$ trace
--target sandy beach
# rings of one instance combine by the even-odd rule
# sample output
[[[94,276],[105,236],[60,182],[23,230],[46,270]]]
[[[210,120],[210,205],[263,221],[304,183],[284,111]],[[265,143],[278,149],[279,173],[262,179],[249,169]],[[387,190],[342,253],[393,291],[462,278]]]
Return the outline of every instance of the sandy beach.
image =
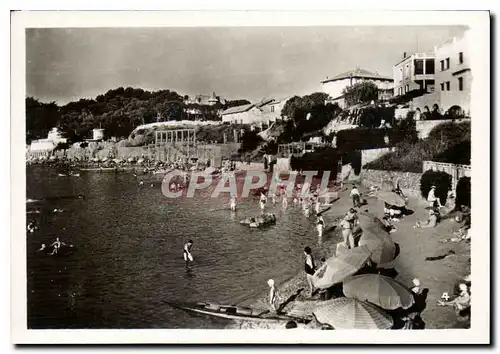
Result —
[[[466,275],[470,274],[470,242],[464,241],[456,243],[443,243],[439,240],[452,237],[452,233],[460,227],[453,218],[444,218],[434,229],[430,228],[419,229],[414,227],[417,220],[426,220],[428,213],[425,200],[409,197],[408,209],[414,211],[413,215],[405,216],[397,225],[397,231],[391,234],[392,238],[400,247],[400,253],[394,262],[394,267],[398,273],[395,279],[410,287],[413,278],[418,278],[423,289],[429,289],[426,306],[421,315],[427,329],[469,328],[470,321],[459,320],[452,307],[446,307],[436,306],[443,292],[447,292],[453,297],[455,293],[455,287]],[[340,199],[335,202],[330,209],[323,214],[327,225],[322,246],[310,245],[317,263],[323,257],[327,258],[333,254],[340,237],[339,230],[328,231],[337,221],[340,216],[352,206],[352,202],[349,196],[350,184],[346,184],[343,190],[339,193]],[[307,284],[304,271],[294,277],[286,280],[275,279],[282,298],[286,300],[293,296],[295,300],[303,301],[307,299]],[[381,218],[383,214],[383,202],[373,197],[367,197],[367,190],[361,187],[362,199],[366,199],[369,204],[362,206],[359,210],[367,210]],[[267,308],[267,292],[258,297],[246,301],[241,304],[259,308]],[[244,322],[233,322],[226,327],[231,329],[272,328],[266,325]],[[441,209],[442,215],[446,215],[454,207],[454,200],[449,200],[446,208]],[[426,257],[434,257],[450,253],[455,252],[436,261],[426,261]],[[317,322],[306,325],[299,325],[299,328],[318,329]],[[285,312],[291,308],[291,303],[284,307]],[[304,259],[297,259],[297,263],[303,263]]]

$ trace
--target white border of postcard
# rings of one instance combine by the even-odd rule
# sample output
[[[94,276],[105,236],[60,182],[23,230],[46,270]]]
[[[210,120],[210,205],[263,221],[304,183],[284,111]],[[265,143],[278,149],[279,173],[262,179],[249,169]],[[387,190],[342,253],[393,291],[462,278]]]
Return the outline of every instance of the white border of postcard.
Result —
[[[309,343],[314,344],[367,343],[410,344],[439,343],[460,344],[470,343],[485,344],[490,342],[490,221],[489,217],[490,179],[489,130],[490,126],[490,20],[488,12],[449,11],[443,12],[426,11],[416,12],[407,11],[337,12],[326,11],[276,12],[267,11],[209,12],[151,12],[72,11],[68,12],[14,12],[11,19],[11,216],[11,340],[17,344],[77,344],[208,343]],[[473,286],[471,329],[426,330],[418,331],[380,331],[370,330],[316,331],[308,330],[300,334],[295,330],[179,330],[175,329],[109,330],[49,330],[27,330],[25,207],[25,132],[24,105],[26,88],[25,77],[25,28],[42,27],[151,27],[184,26],[310,26],[329,26],[378,25],[468,25],[472,30],[471,58],[474,68],[471,109],[473,117],[472,180],[472,209],[477,210],[472,215],[474,227],[471,250]]]

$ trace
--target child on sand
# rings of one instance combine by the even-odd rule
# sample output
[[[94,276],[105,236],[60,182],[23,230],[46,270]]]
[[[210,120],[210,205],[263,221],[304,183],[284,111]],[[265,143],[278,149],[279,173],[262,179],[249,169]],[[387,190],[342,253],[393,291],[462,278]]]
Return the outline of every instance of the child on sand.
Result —
[[[437,213],[433,210],[430,210],[429,213],[429,217],[426,223],[422,223],[419,221],[417,221],[416,226],[418,228],[425,228],[436,227],[436,226],[438,222],[438,217]]]
[[[466,310],[471,304],[471,298],[466,284],[460,284],[459,287],[460,291],[460,295],[456,298],[454,300],[448,301],[438,301],[438,305],[441,306],[452,306],[454,307],[457,314],[458,316],[464,310]]]

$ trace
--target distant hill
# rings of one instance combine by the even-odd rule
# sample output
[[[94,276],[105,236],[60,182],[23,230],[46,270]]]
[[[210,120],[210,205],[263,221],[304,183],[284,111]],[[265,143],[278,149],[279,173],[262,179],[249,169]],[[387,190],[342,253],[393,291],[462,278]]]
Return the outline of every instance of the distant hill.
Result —
[[[45,138],[50,129],[57,127],[73,142],[82,140],[91,137],[91,131],[95,128],[104,128],[106,137],[116,137],[121,138],[128,137],[136,126],[161,121],[178,121],[188,119],[185,109],[184,97],[174,91],[167,90],[149,91],[138,88],[126,87],[128,88],[119,87],[98,96],[94,99],[81,99],[59,107],[55,102],[44,103],[33,97],[26,97],[26,137],[27,143],[34,139]],[[203,106],[202,114],[205,118],[211,120],[218,120],[217,111],[248,101],[244,100],[232,100],[224,104],[218,103],[213,106]]]

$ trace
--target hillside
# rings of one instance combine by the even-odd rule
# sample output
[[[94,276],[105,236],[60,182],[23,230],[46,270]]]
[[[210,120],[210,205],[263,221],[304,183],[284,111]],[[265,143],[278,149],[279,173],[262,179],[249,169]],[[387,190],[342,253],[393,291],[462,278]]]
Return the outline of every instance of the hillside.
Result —
[[[185,104],[184,99],[188,96],[183,96],[174,91],[167,90],[149,91],[138,88],[128,88],[119,87],[91,99],[83,99],[60,106],[54,102],[44,103],[32,97],[26,97],[26,139],[28,144],[35,139],[46,138],[48,132],[54,127],[58,127],[72,143],[91,137],[92,129],[97,128],[104,128],[106,137],[126,138],[137,126],[155,122],[187,120],[189,118],[186,112],[187,107],[200,109],[205,120],[220,120],[216,113],[220,109],[225,109],[247,101],[243,100],[228,101],[224,104],[218,103],[212,106],[202,106],[194,104]]]
[[[424,160],[460,164],[470,164],[470,156],[471,126],[470,122],[455,123],[453,122],[445,122],[437,126],[430,132],[429,137],[414,144],[403,142],[395,146],[395,151],[390,152],[362,167],[369,169],[398,171],[405,172],[422,172],[422,164]]]

